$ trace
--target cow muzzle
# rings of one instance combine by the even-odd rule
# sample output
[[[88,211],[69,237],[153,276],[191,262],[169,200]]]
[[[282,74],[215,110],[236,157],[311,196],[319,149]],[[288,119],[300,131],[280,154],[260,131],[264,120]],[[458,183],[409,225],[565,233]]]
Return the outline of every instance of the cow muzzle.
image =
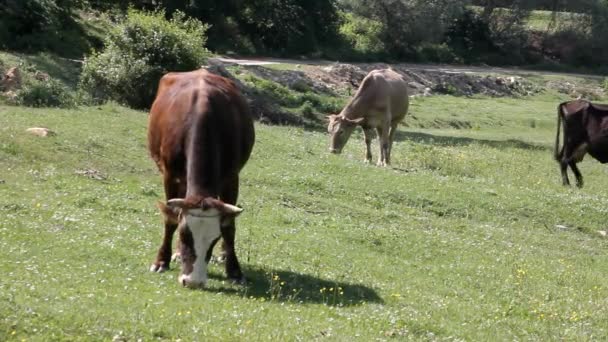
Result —
[[[333,148],[329,148],[329,152],[333,154],[339,154],[341,153],[341,149]]]
[[[182,286],[189,288],[195,289],[199,288],[204,288],[206,285],[206,279],[195,279],[190,275],[185,275],[183,274],[179,276],[178,281]]]

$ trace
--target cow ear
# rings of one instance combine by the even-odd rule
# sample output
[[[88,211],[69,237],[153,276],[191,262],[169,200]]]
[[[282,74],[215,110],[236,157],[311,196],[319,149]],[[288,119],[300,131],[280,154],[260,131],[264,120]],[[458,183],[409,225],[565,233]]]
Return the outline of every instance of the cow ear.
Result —
[[[179,198],[175,198],[167,201],[167,207],[173,209],[186,209],[186,203],[184,199]]]
[[[329,115],[328,115],[325,117],[327,122],[330,122],[335,120],[335,118],[339,115],[331,114]]]
[[[159,201],[157,204],[157,206],[160,210],[166,220],[173,224],[177,224],[179,223],[179,219],[180,209],[175,207],[171,207],[164,203]]]

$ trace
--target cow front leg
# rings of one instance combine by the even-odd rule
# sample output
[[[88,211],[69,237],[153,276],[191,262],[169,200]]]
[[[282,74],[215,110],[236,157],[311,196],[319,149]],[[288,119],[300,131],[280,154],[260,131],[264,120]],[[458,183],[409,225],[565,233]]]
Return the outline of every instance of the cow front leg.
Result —
[[[220,226],[222,241],[222,253],[221,257],[225,260],[225,270],[228,278],[236,283],[245,283],[245,278],[241,270],[235,249],[235,235],[236,229],[235,218],[233,215],[222,218]],[[239,183],[238,175],[236,176],[229,182],[227,182],[222,191],[222,200],[227,203],[235,205],[238,197]]]
[[[225,262],[225,269],[228,278],[236,283],[245,283],[245,278],[241,270],[240,265],[235,250],[235,234],[236,230],[235,217],[225,218],[221,225],[222,243],[222,251]]]
[[[371,145],[373,138],[374,133],[372,128],[364,128],[363,130],[364,134],[364,138],[366,146],[366,150],[365,161],[367,163],[371,163],[372,161]]]
[[[169,269],[172,256],[172,243],[174,234],[178,226],[177,218],[170,215],[164,215],[164,233],[161,245],[158,250],[156,259],[150,267],[150,272],[163,272]],[[170,174],[166,173],[164,176],[164,181],[165,195],[167,200],[183,196],[185,192],[184,187],[177,179],[172,178]]]
[[[178,225],[176,224],[165,222],[164,229],[164,234],[163,239],[161,245],[158,250],[157,255],[155,262],[151,265],[150,270],[152,272],[164,272],[170,268],[170,263],[172,255],[171,249],[173,237]]]
[[[396,130],[397,130],[398,122],[397,123],[391,124],[391,125],[388,138],[388,145],[386,157],[386,164],[390,166],[390,161],[394,137]]]

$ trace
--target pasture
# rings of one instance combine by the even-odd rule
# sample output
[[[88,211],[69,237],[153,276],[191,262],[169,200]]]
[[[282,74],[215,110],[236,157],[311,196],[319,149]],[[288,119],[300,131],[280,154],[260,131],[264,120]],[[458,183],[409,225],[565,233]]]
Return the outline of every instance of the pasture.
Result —
[[[251,160],[242,172],[239,204],[246,210],[237,220],[237,252],[249,283],[242,287],[226,283],[222,265],[211,265],[207,290],[187,290],[177,283],[178,267],[160,275],[147,271],[161,240],[161,217],[154,205],[163,195],[160,176],[146,150],[146,113],[111,104],[71,109],[36,109],[0,105],[0,257],[2,261],[0,283],[0,340],[18,341],[81,340],[147,341],[236,340],[470,340],[607,340],[608,276],[607,240],[599,233],[607,229],[608,180],[605,166],[587,159],[580,166],[587,184],[584,189],[562,188],[557,164],[552,158],[557,105],[563,98],[550,94],[518,99],[436,97],[414,98],[406,126],[401,126],[393,148],[391,169],[363,164],[364,146],[360,130],[352,137],[341,156],[327,153],[328,135],[321,130],[255,124],[257,137]],[[56,136],[41,138],[25,134],[26,127],[45,126],[57,132]],[[374,160],[379,154],[374,140]]]

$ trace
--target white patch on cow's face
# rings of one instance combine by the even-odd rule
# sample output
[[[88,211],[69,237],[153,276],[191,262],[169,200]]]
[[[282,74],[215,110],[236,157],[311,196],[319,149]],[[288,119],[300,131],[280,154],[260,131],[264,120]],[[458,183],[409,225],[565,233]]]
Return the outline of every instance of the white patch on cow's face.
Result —
[[[208,251],[213,241],[220,237],[220,212],[216,209],[210,209],[206,210],[198,209],[190,209],[185,216],[185,220],[192,235],[196,257],[193,267],[192,273],[180,275],[179,282],[184,285],[190,287],[205,287],[207,280],[207,263],[205,259]]]

